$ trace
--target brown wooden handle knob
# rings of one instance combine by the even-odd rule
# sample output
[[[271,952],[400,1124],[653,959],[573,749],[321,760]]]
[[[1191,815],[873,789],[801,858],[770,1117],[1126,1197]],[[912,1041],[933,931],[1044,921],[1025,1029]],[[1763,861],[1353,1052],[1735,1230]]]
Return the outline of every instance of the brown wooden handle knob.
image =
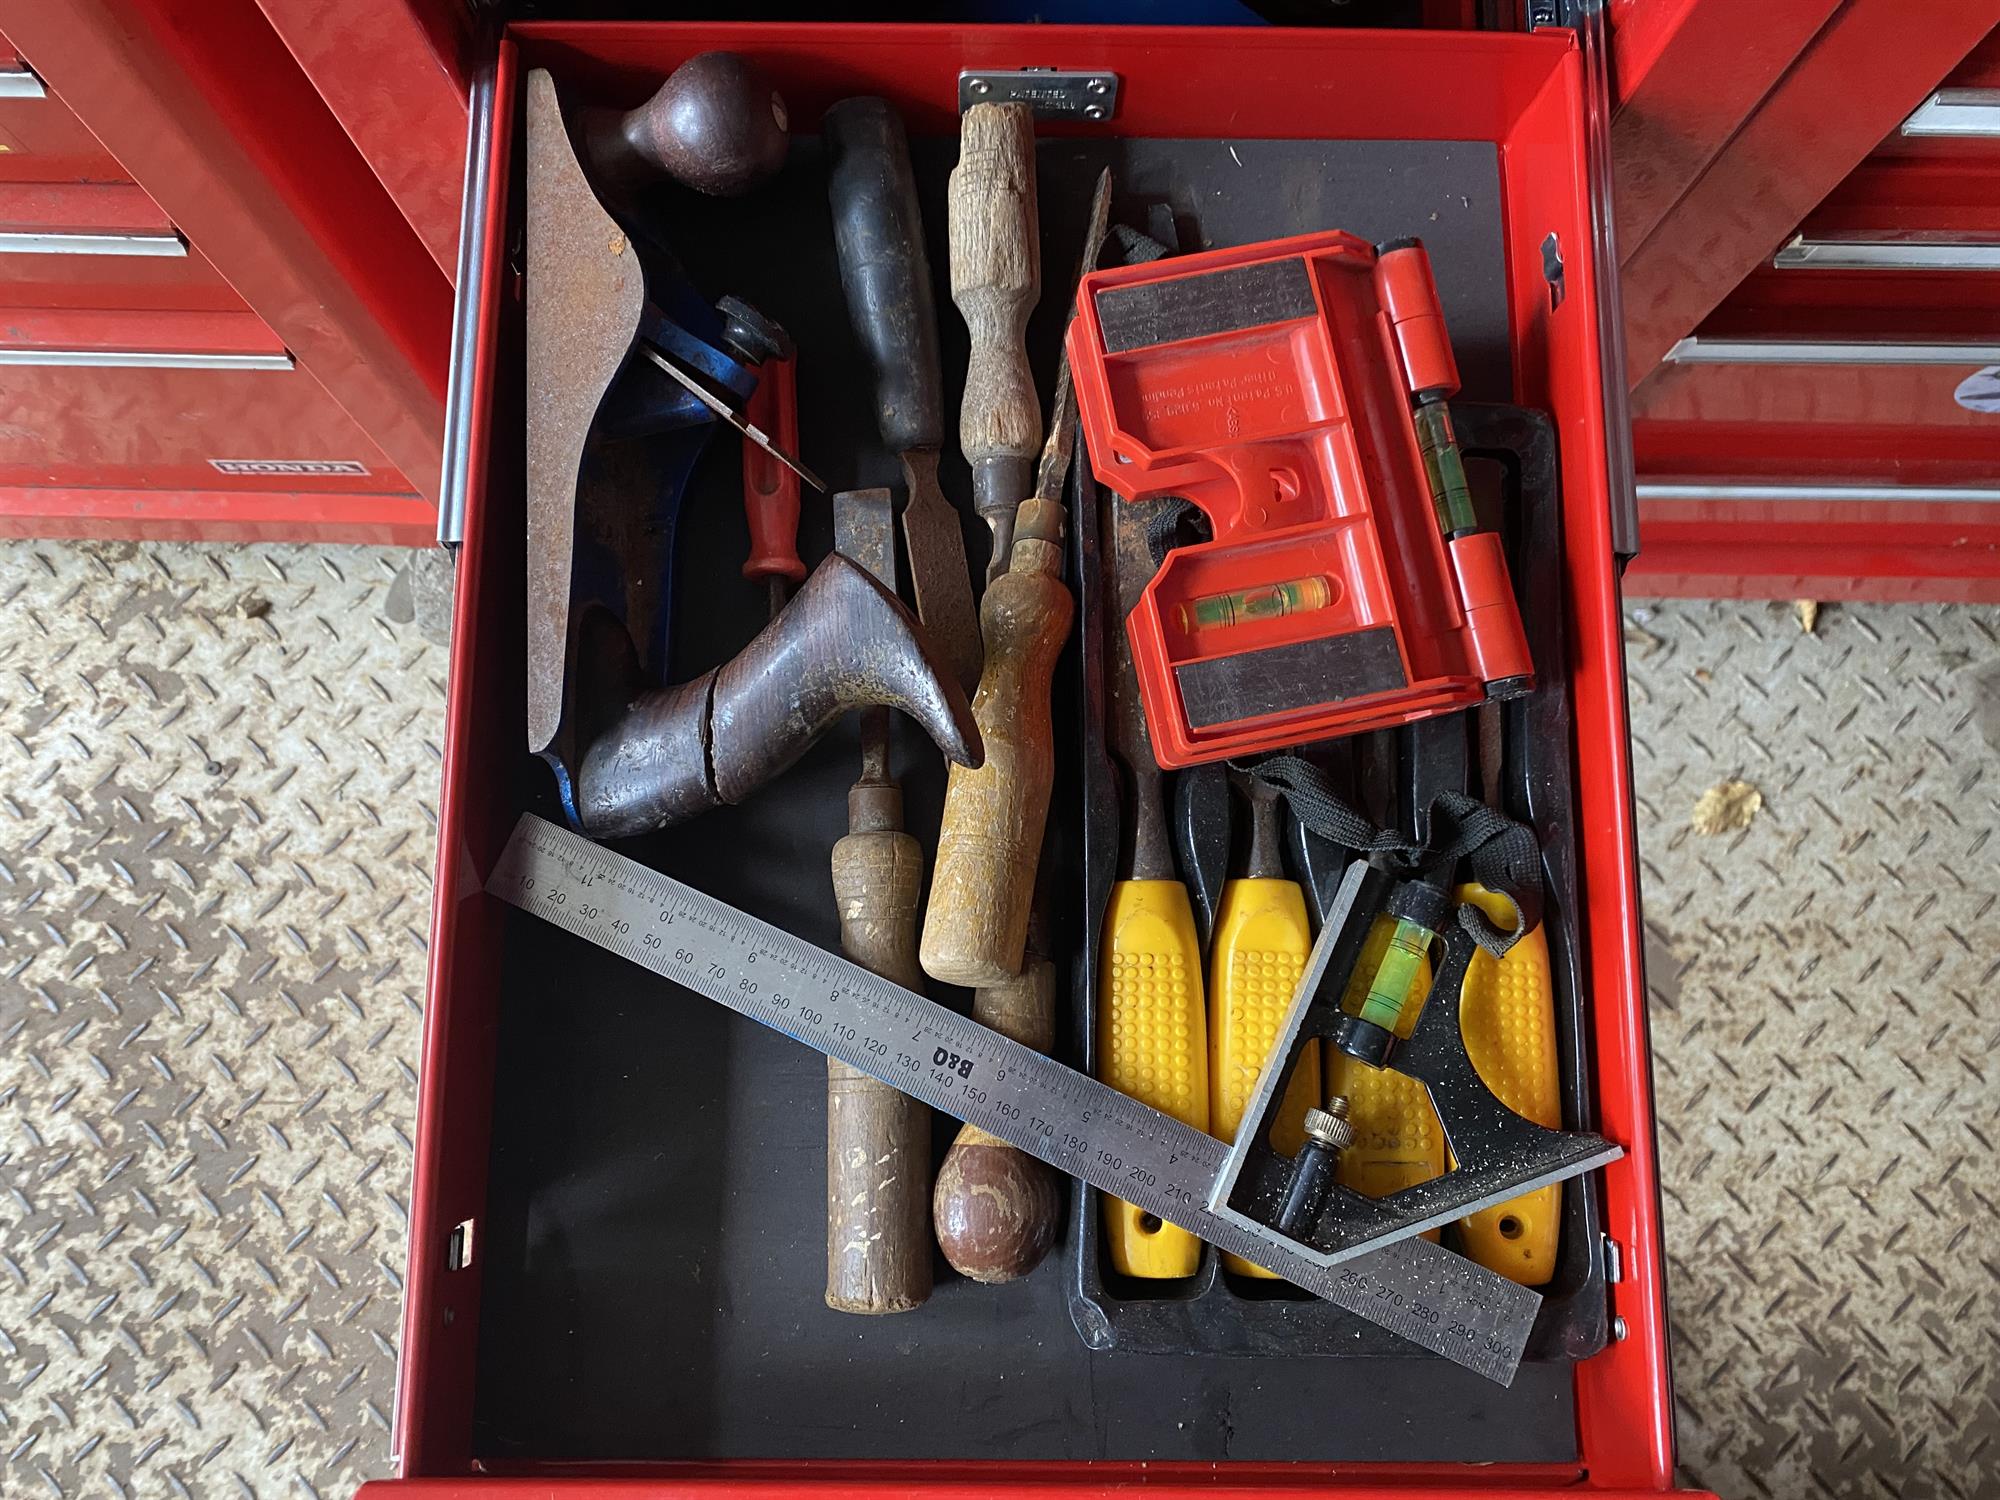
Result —
[[[663,173],[703,193],[718,196],[741,196],[776,174],[786,161],[789,122],[785,103],[761,68],[742,54],[712,50],[682,62],[646,103],[623,115],[608,111],[590,112],[585,118],[586,147],[598,174],[616,183],[633,184]]]
[[[971,1125],[961,1127],[940,1168],[931,1206],[939,1246],[954,1269],[975,1282],[1002,1283],[1026,1276],[1048,1254],[1060,1227],[1062,1206],[1059,1175],[1045,1163]],[[972,1002],[974,1019],[1036,1050],[1048,1052],[1053,1038],[1056,968],[1045,959],[1031,959],[1019,977],[977,991]]]

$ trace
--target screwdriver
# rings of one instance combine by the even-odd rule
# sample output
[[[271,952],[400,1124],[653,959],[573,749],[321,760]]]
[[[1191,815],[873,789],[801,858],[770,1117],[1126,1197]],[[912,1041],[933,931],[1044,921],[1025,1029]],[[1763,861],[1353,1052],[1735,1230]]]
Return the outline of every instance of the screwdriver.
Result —
[[[1231,783],[1248,799],[1253,820],[1245,873],[1224,883],[1214,924],[1209,985],[1209,1132],[1224,1142],[1232,1142],[1291,1004],[1312,943],[1304,896],[1298,883],[1284,877],[1279,842],[1277,788],[1243,773],[1231,772]],[[1304,1144],[1305,1111],[1320,1104],[1320,1050],[1316,1040],[1305,1042],[1270,1136],[1275,1150],[1294,1157]],[[1274,1273],[1232,1254],[1224,1254],[1223,1267],[1232,1274],[1275,1280]]]
[[[804,580],[807,571],[798,556],[796,542],[801,496],[799,475],[746,436],[742,446],[742,489],[745,514],[750,536],[750,551],[741,571],[747,580],[765,579],[770,617],[775,618],[786,602],[789,588]],[[793,356],[764,360],[756,388],[746,406],[746,415],[787,452],[797,452],[796,370]]]
[[[1123,768],[1131,804],[1131,847],[1126,876],[1114,883],[1104,915],[1097,1004],[1100,1077],[1114,1088],[1196,1128],[1209,1130],[1210,1094],[1200,948],[1188,891],[1176,873],[1161,798],[1161,776],[1151,748],[1124,621],[1153,571],[1146,543],[1147,506],[1125,502],[1100,489],[1101,534],[1111,540],[1105,554],[1115,618],[1107,624],[1111,669],[1107,676],[1112,747]],[[1113,1268],[1123,1275],[1146,1279],[1191,1278],[1200,1266],[1201,1244],[1192,1234],[1122,1201],[1104,1199],[1106,1240]]]
[[[1065,512],[1062,495],[1072,456],[1078,418],[1065,355],[1058,364],[1054,401],[1033,494],[1016,511],[1009,569],[988,585],[979,610],[986,659],[972,706],[985,746],[985,761],[976,771],[955,764],[949,772],[930,899],[923,926],[921,958],[924,971],[942,982],[974,987],[998,984],[1020,974],[1053,777],[1052,675],[1074,617],[1075,603],[1062,579]],[[1108,225],[1112,177],[1107,169],[1098,179],[1078,277],[1094,268]],[[1013,164],[1012,181],[1032,180],[1031,165]],[[1013,211],[996,206],[995,219],[1016,222]],[[1032,137],[1015,142],[1031,154]]]

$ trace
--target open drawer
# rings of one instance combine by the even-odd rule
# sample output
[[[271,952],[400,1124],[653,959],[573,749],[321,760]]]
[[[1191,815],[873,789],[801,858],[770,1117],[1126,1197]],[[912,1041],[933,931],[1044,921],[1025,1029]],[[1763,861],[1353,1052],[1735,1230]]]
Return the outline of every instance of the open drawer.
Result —
[[[490,156],[476,164],[495,247],[461,311],[471,326],[467,473],[397,1433],[403,1478],[370,1489],[411,1495],[920,1490],[957,1495],[1006,1490],[1215,1489],[1662,1490],[1672,1482],[1671,1414],[1619,621],[1602,399],[1582,58],[1571,35],[553,22],[514,26],[502,40]],[[844,1318],[820,1304],[823,1070],[817,1056],[513,913],[479,889],[522,808],[547,805],[540,766],[523,752],[523,404],[517,139],[526,71],[550,68],[567,100],[633,106],[684,58],[715,47],[750,53],[771,73],[789,104],[795,156],[779,180],[743,201],[666,199],[675,247],[705,295],[745,294],[798,338],[801,450],[835,487],[892,482],[840,302],[816,131],[825,108],[850,94],[884,94],[907,120],[934,266],[943,266],[943,178],[955,155],[960,70],[1060,66],[1119,75],[1114,118],[1041,127],[1044,299],[1029,335],[1045,393],[1090,179],[1100,164],[1166,198],[1203,244],[1337,226],[1379,239],[1416,232],[1430,244],[1469,397],[1541,407],[1556,420],[1563,477],[1563,609],[1571,685],[1582,929],[1598,1127],[1627,1150],[1602,1181],[1613,1342],[1581,1363],[1528,1364],[1505,1391],[1429,1356],[1242,1358],[1091,1353],[1069,1325],[1059,1264],[1004,1289],[945,1282],[923,1310],[887,1319]],[[649,840],[634,853],[820,943],[836,939],[825,854],[844,827],[856,742],[835,734],[762,796]],[[675,622],[676,674],[689,676],[733,652],[761,624],[764,596],[736,576],[745,548],[734,445],[715,445],[682,510]],[[912,829],[930,847],[943,776],[914,733],[898,745]],[[964,335],[936,272],[949,412],[964,374]],[[808,559],[827,548],[829,517],[809,495],[799,541]],[[1080,814],[1059,777],[1051,841]],[[966,473],[948,447],[944,488],[963,503]]]

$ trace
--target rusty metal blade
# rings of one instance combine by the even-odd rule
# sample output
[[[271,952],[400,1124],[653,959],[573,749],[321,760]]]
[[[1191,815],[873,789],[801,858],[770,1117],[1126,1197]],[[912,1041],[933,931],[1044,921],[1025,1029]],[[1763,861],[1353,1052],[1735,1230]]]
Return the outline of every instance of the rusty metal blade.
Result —
[[[722,420],[762,450],[791,470],[816,490],[826,493],[826,486],[820,478],[755,425],[749,422],[650,344],[641,344],[641,351],[646,358],[698,399]]]
[[[1062,343],[1049,428],[1039,464],[1035,492],[1037,498],[1053,501],[1059,500],[1073,455],[1078,420],[1066,339]],[[1095,189],[1089,225],[1069,305],[1068,318],[1073,320],[1076,309],[1076,284],[1097,265],[1107,233],[1113,178],[1108,168],[1101,173]]]
[[[907,485],[907,497],[902,517],[904,537],[921,621],[928,637],[950,666],[956,679],[969,695],[976,689],[983,665],[983,645],[958,512],[944,497],[937,478],[939,455],[936,449],[912,449],[901,454]]]
[[[526,725],[530,751],[547,749],[561,730],[568,654],[578,477],[590,425],[635,336],[644,302],[643,276],[637,252],[595,197],[574,154],[550,74],[535,69],[527,80],[526,232],[526,389],[525,438],[527,465]]]
[[[890,491],[883,487],[835,493],[831,500],[835,550],[867,571],[893,593],[896,587],[893,504]]]

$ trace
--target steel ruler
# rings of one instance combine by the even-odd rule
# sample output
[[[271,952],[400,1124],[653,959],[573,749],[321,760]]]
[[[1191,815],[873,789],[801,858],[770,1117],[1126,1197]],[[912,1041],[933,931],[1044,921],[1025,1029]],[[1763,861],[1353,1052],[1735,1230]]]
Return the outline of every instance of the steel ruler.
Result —
[[[1539,1306],[1540,1296],[1420,1237],[1375,1244],[1331,1265],[1304,1256],[1288,1238],[1210,1212],[1229,1148],[1225,1144],[888,980],[539,817],[523,814],[486,887],[494,896],[887,1083],[1223,1249],[1263,1265],[1306,1290],[1503,1385],[1510,1384]]]

